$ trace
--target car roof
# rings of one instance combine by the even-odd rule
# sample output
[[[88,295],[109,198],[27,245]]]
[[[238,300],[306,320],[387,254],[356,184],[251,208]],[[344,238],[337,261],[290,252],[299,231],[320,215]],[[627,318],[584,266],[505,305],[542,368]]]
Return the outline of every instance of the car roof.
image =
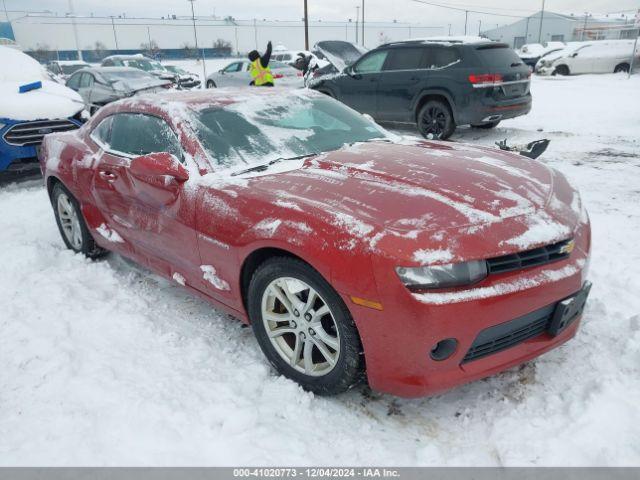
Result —
[[[508,44],[493,41],[489,39],[478,37],[429,37],[427,38],[420,38],[391,42],[381,45],[377,48],[384,47],[427,45],[462,46],[470,45],[474,47],[487,45],[508,47]]]
[[[82,72],[95,73],[99,74],[106,73],[129,72],[137,72],[148,73],[138,69],[130,67],[115,67],[108,66],[104,67],[100,66],[90,66],[77,70],[74,74]]]
[[[141,59],[152,60],[152,59],[142,54],[118,54],[116,55],[112,55],[104,58],[103,61],[109,59],[123,60],[128,59]]]

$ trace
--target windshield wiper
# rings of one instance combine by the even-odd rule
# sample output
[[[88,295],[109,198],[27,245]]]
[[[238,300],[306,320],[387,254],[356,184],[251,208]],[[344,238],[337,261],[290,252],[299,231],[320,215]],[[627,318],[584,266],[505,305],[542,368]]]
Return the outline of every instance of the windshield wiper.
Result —
[[[283,161],[294,160],[305,158],[313,156],[318,155],[316,152],[308,154],[285,158],[281,157],[272,160],[266,163],[258,165],[239,171],[232,173],[231,176],[236,176],[247,173],[254,172],[258,172],[265,171],[272,165]]]

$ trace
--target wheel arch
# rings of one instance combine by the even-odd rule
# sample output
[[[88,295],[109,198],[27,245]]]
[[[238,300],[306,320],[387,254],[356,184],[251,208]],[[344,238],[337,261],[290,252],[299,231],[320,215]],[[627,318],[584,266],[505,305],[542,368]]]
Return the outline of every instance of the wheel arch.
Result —
[[[239,278],[242,303],[246,311],[248,311],[248,291],[250,282],[254,272],[258,269],[261,264],[270,259],[276,257],[286,257],[296,259],[305,263],[315,270],[328,281],[325,275],[311,264],[308,260],[296,254],[289,250],[280,247],[272,246],[262,246],[250,252],[244,259],[241,266]]]
[[[418,114],[425,103],[431,100],[437,100],[442,101],[448,105],[452,113],[453,118],[456,123],[458,122],[458,117],[454,101],[452,96],[448,91],[438,89],[436,90],[427,90],[420,93],[414,101],[412,106],[414,121],[417,123]]]

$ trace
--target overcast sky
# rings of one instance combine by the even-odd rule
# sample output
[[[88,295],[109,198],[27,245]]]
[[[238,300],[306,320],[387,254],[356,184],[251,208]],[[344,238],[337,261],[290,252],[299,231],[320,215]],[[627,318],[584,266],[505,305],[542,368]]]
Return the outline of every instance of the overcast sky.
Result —
[[[299,20],[303,15],[303,0],[195,0],[196,15],[215,15],[221,17],[230,15],[238,19]],[[410,0],[365,0],[366,16],[367,21],[389,21],[394,20],[432,25],[454,24],[454,28],[464,25],[464,12],[420,4]],[[190,15],[190,3],[186,0],[72,0],[77,14],[112,15],[143,16]],[[526,15],[540,10],[541,0],[441,0],[427,0],[460,8],[512,15]],[[547,0],[545,9],[550,11],[581,14],[586,11],[599,14],[640,8],[640,0]],[[308,0],[310,20],[344,20],[355,17],[356,7],[363,0]],[[63,14],[69,11],[69,0],[4,0],[7,10],[49,10]],[[469,13],[469,23],[480,20],[489,24],[508,24],[518,19]]]

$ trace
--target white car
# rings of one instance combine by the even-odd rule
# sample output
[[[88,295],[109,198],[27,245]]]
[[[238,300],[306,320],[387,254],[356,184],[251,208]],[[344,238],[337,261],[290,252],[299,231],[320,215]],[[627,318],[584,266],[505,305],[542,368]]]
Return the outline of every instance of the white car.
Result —
[[[630,67],[630,61],[634,43],[634,40],[604,40],[589,42],[577,42],[569,45],[564,49],[547,56],[542,57],[536,65],[535,72],[541,75],[565,75],[595,73],[608,73],[627,72]],[[640,59],[640,48],[635,53],[637,63]]]
[[[249,86],[252,81],[250,73],[250,61],[247,59],[239,59],[230,63],[222,69],[209,75],[206,82],[206,88],[212,88],[235,87]],[[304,80],[301,72],[287,64],[272,60],[268,64],[274,79],[276,86],[284,86],[297,88],[304,86]]]

